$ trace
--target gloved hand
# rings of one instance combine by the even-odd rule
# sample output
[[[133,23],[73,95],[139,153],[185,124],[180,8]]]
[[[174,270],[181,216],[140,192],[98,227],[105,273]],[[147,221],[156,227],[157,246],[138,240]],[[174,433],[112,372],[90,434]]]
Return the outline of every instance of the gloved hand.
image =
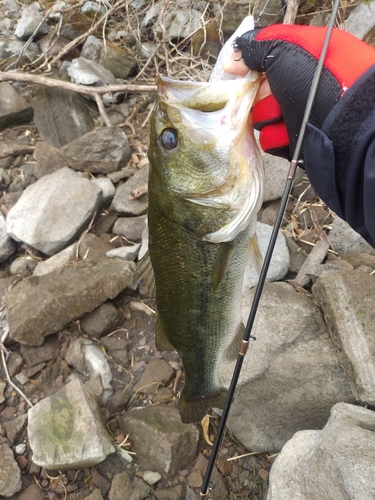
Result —
[[[271,90],[272,94],[258,101],[254,106],[252,114],[253,125],[256,129],[261,130],[260,141],[263,150],[269,153],[291,159],[301,126],[306,104],[326,32],[326,28],[280,24],[257,30],[250,31],[235,40],[235,48],[242,53],[242,57],[248,68],[265,73]],[[334,29],[331,38],[318,89],[309,121],[313,125],[320,129],[329,113],[343,94],[375,63],[375,49],[342,30]],[[347,120],[359,118],[351,116]]]

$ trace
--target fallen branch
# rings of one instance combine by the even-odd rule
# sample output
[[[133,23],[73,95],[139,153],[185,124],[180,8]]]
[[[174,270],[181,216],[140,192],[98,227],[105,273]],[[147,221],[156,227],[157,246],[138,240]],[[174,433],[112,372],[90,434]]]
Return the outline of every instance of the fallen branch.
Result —
[[[92,96],[95,100],[95,94],[105,94],[113,92],[156,92],[157,88],[156,85],[126,84],[111,85],[98,87],[93,87],[51,78],[39,75],[18,72],[17,73],[4,72],[0,71],[0,81],[13,81],[30,83],[69,90]]]
[[[107,127],[112,127],[112,124],[106,111],[101,97],[100,95],[116,92],[155,92],[157,89],[156,85],[146,85],[126,84],[112,85],[97,87],[82,85],[38,75],[26,73],[0,72],[0,81],[13,81],[30,83],[68,90],[91,96],[96,101],[100,115],[102,116],[104,122]],[[131,126],[126,121],[125,124]],[[132,127],[133,133],[135,133]]]

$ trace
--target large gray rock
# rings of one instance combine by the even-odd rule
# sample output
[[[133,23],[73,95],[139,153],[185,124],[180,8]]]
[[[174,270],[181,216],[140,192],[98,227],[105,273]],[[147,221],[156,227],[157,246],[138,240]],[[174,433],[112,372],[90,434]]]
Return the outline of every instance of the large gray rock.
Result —
[[[285,187],[288,170],[289,170],[290,162],[285,159],[268,154],[261,151],[265,169],[264,198],[265,202],[276,200],[281,198]]]
[[[6,229],[6,225],[5,218],[1,212],[0,215],[0,262],[4,262],[15,252],[16,248],[15,242],[8,236]]]
[[[125,434],[129,434],[130,438],[133,443],[139,464],[146,469],[152,470],[160,473],[164,478],[175,474],[193,461],[196,455],[199,436],[199,432],[194,424],[182,424],[178,409],[171,407],[148,406],[139,410],[127,412],[121,420],[121,426]]]
[[[375,337],[374,333],[375,315],[374,305],[375,287],[375,277],[359,271],[332,271],[321,276],[313,287],[314,298],[323,311],[332,338],[337,346],[340,356],[340,361],[350,378],[358,400],[366,404],[375,405]]]
[[[92,131],[71,142],[61,149],[61,151],[65,158],[67,165],[72,169],[78,171],[85,171],[93,173],[110,173],[119,170],[127,165],[131,157],[131,151],[128,139],[124,131],[119,128],[110,128],[106,127]]]
[[[298,432],[284,447],[271,468],[269,487],[268,500],[289,500],[294,499],[323,500],[336,500],[340,499],[355,500],[372,500],[375,496],[375,413],[367,409],[338,402],[332,409],[330,418],[322,431],[313,431],[309,430]]]
[[[115,297],[133,281],[135,267],[134,263],[112,259],[101,258],[97,259],[88,259],[74,263],[70,266],[61,268],[42,276],[37,276],[22,280],[6,294],[6,305],[10,330],[10,337],[21,343],[29,345],[41,345],[45,337],[58,331],[71,321],[80,317],[96,308],[107,300]]]
[[[364,240],[361,235],[352,229],[347,222],[336,216],[334,220],[329,234],[329,238],[333,248],[340,256],[350,252],[354,251],[372,254],[375,254],[375,249]]]
[[[0,82],[0,93],[1,97],[0,102],[0,130],[10,127],[22,124],[27,123],[33,118],[33,111],[29,103],[14,90],[13,87],[6,82]]]
[[[10,497],[20,490],[22,486],[21,479],[21,472],[16,462],[12,451],[7,444],[0,444],[0,497]]]
[[[290,261],[290,254],[283,233],[279,232],[276,241],[267,275],[267,281],[275,281],[282,280],[288,272]],[[272,233],[273,227],[258,221],[256,231],[260,251],[263,258],[265,256]],[[259,279],[258,271],[254,269],[252,262],[247,267],[245,271],[243,285],[243,291],[247,290],[253,287],[258,283]]]
[[[16,37],[22,40],[27,40],[37,29],[36,35],[40,36],[48,33],[48,27],[45,21],[43,21],[44,14],[42,9],[38,2],[35,2],[30,5],[22,9],[22,13],[20,19],[18,20],[15,32]]]
[[[103,424],[98,404],[79,379],[75,379],[53,395],[41,401],[28,411],[28,431],[30,446],[33,452],[33,462],[47,469],[54,470],[74,469],[90,467],[103,461],[107,456],[115,451]]]
[[[339,364],[335,349],[331,342],[320,310],[310,298],[295,291],[293,287],[286,283],[266,283],[260,304],[253,334],[257,338],[256,342],[250,344],[250,349],[244,361],[241,376],[228,423],[228,428],[247,449],[258,451],[271,451],[280,450],[287,440],[291,438],[296,431],[304,429],[319,429],[323,427],[328,418],[331,407],[338,401],[354,402],[349,380]],[[228,365],[221,364],[219,374],[221,381],[228,386],[234,370],[234,362]],[[242,313],[244,321],[247,321],[253,294],[250,290],[243,297]]]
[[[88,105],[87,100],[77,93],[63,89],[59,89],[40,86],[32,100],[32,106],[34,110],[34,121],[42,140],[54,146],[59,148],[74,140],[95,128],[95,123]]]
[[[95,213],[102,207],[102,191],[98,186],[68,168],[64,167],[49,175],[44,176],[25,190],[19,200],[10,210],[7,217],[7,232],[14,240],[23,242],[49,256],[54,255],[72,242],[87,226]]]
[[[109,210],[125,215],[136,215],[134,216],[142,215],[146,212],[148,204],[148,197],[147,193],[138,198],[133,196],[136,191],[147,187],[148,183],[148,179],[149,167],[147,166],[142,169],[137,171],[128,181],[118,187],[117,187],[115,195]]]

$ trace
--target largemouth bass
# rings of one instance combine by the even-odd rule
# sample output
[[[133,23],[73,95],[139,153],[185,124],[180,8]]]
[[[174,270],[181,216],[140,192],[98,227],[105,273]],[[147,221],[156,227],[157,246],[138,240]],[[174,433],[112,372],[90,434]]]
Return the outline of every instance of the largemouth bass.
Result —
[[[150,146],[148,154],[150,163],[149,186],[149,253],[156,285],[155,295],[157,308],[156,345],[158,350],[177,350],[181,357],[185,373],[185,384],[179,400],[179,409],[183,422],[199,422],[211,407],[223,407],[228,391],[219,384],[217,370],[221,358],[230,360],[236,357],[244,332],[240,311],[242,281],[250,249],[259,258],[255,236],[256,216],[263,199],[263,167],[248,117],[259,83],[257,73],[243,79],[207,83],[185,82],[159,77],[157,83],[159,92],[151,120]],[[140,272],[152,287],[147,254],[140,266]]]

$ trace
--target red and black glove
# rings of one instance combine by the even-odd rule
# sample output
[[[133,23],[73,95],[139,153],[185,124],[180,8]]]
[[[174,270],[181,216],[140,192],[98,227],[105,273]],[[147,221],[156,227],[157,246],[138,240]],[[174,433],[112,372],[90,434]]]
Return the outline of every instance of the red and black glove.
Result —
[[[255,103],[252,114],[253,124],[256,129],[261,130],[260,141],[263,150],[269,153],[291,159],[301,126],[306,104],[326,32],[326,28],[291,25],[274,25],[263,29],[250,31],[235,40],[235,47],[242,52],[242,58],[249,68],[266,74],[272,93],[273,94]],[[321,78],[309,121],[313,125],[320,129],[329,113],[343,94],[375,63],[375,49],[342,30],[334,29],[332,35],[326,57]],[[361,120],[360,116],[352,117],[347,120]]]

